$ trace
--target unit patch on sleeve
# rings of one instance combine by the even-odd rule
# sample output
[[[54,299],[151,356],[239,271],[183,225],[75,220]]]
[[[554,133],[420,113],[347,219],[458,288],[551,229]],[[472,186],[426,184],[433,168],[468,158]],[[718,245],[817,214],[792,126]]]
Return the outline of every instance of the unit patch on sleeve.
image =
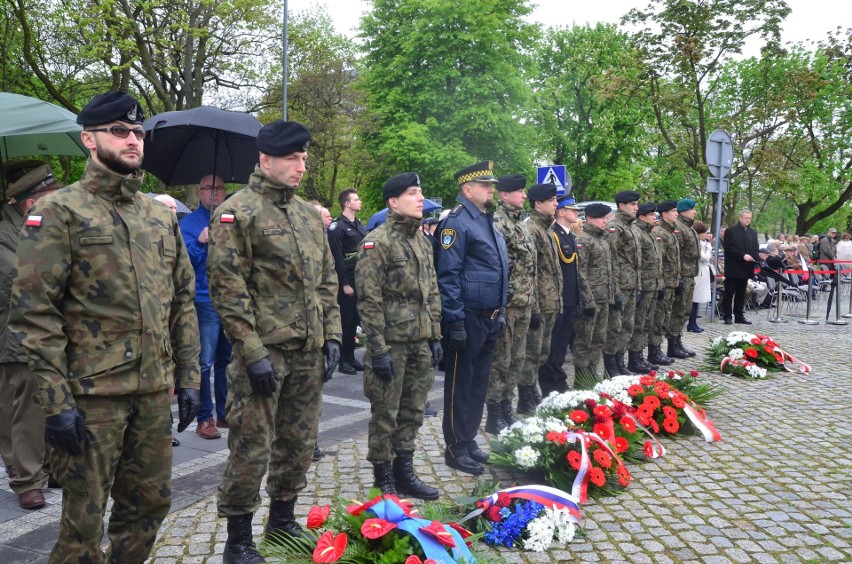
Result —
[[[440,240],[442,248],[448,249],[452,246],[456,239],[456,231],[450,228],[446,228],[441,231]]]

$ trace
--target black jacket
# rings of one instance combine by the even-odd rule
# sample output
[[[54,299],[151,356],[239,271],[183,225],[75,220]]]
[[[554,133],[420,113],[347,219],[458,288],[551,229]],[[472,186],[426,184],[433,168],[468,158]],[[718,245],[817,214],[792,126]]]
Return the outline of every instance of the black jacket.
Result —
[[[739,223],[726,229],[724,236],[724,274],[726,278],[735,279],[748,279],[753,277],[756,262],[746,262],[743,258],[746,254],[750,255],[755,261],[759,260],[757,232],[750,227],[745,227]]]
[[[554,223],[551,228],[557,240],[559,248],[559,261],[563,278],[563,309],[572,308],[577,308],[580,304],[580,296],[575,235],[565,230],[559,224]]]

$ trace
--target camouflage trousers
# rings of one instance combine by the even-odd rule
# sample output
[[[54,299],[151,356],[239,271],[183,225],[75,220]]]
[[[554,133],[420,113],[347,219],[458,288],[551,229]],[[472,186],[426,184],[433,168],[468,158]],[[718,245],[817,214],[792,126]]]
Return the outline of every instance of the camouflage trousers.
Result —
[[[649,333],[652,329],[657,303],[657,290],[650,290],[644,292],[643,300],[636,305],[634,320],[634,330],[627,347],[631,351],[642,351],[647,346]]]
[[[661,346],[663,336],[668,334],[668,330],[674,298],[674,288],[665,288],[665,296],[662,300],[658,300],[656,305],[654,318],[648,338],[649,345]]]
[[[0,367],[0,431],[0,454],[7,468],[12,465],[16,467],[18,475],[10,480],[9,486],[18,495],[34,489],[42,489],[47,484],[49,465],[49,453],[44,440],[44,412],[31,396],[38,392],[38,383],[26,363],[2,363]]]
[[[388,384],[373,374],[371,355],[365,353],[364,393],[371,403],[371,417],[368,429],[368,461],[375,463],[392,461],[395,454],[414,452],[416,436],[423,422],[423,413],[428,393],[434,381],[431,352],[427,340],[408,343],[387,343],[391,348],[389,352],[394,364],[394,377]]]
[[[276,346],[267,346],[270,360],[279,373],[280,379],[275,393],[269,399],[253,394],[243,359],[235,359],[228,367],[229,392],[226,404],[226,417],[229,427],[228,446],[229,452],[222,481],[218,489],[218,514],[224,518],[254,513],[261,505],[260,488],[263,477],[269,468],[266,487],[269,498],[277,500],[290,500],[306,487],[306,473],[311,463],[318,432],[323,388],[324,358],[321,350],[309,351],[286,351]]]
[[[551,340],[551,334],[559,312],[552,312],[542,313],[542,319],[539,328],[535,330],[530,329],[527,334],[525,350],[525,357],[523,369],[517,382],[517,386],[532,386],[536,384],[538,380],[538,369],[546,362],[549,355]]]
[[[680,336],[689,317],[693,301],[695,281],[692,277],[683,278],[685,285],[684,290],[682,294],[674,297],[674,302],[667,334],[673,336]]]
[[[609,315],[606,342],[604,352],[609,355],[614,355],[626,349],[634,330],[634,326],[636,305],[636,289],[629,289],[622,292],[623,303],[620,311],[610,311]]]
[[[506,327],[498,339],[489,377],[488,393],[486,397],[487,403],[498,403],[502,401],[512,399],[515,387],[518,383],[524,366],[527,337],[531,315],[531,307],[506,307]]]
[[[601,360],[606,337],[606,332],[608,324],[609,307],[608,303],[595,303],[595,317],[587,317],[580,314],[576,317],[574,326],[575,334],[573,354],[575,369],[590,368],[595,368]]]
[[[170,404],[167,391],[136,396],[80,396],[75,398],[78,409],[85,415],[86,438],[81,456],[73,456],[52,448],[51,458],[52,472],[62,488],[62,510],[58,540],[49,557],[49,563],[72,562],[100,563],[104,562],[139,563],[145,562],[155,541],[158,530],[171,506],[172,430]],[[108,496],[112,496],[113,502],[107,531],[110,543],[107,558],[102,551],[103,522]]]

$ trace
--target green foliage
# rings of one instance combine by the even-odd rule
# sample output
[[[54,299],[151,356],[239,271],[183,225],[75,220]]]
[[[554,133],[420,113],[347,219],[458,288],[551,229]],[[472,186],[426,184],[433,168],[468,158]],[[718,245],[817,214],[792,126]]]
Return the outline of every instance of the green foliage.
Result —
[[[458,169],[483,159],[494,160],[497,174],[531,170],[531,161],[527,142],[530,134],[517,120],[530,95],[522,74],[525,63],[523,52],[531,41],[533,28],[521,20],[529,11],[528,5],[511,0],[482,0],[460,3],[449,0],[374,0],[372,12],[363,17],[361,28],[365,54],[361,64],[360,84],[369,113],[362,120],[361,137],[363,154],[369,157],[363,168],[366,191],[360,196],[372,206],[378,206],[382,184],[388,177],[407,170],[420,172],[426,194],[452,199],[457,192],[451,175]]]

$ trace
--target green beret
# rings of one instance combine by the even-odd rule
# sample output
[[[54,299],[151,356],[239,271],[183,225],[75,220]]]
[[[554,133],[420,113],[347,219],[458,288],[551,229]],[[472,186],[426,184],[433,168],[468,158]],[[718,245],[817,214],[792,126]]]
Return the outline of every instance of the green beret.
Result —
[[[678,212],[686,211],[692,209],[696,207],[696,201],[690,198],[685,198],[678,201],[676,205]]]

